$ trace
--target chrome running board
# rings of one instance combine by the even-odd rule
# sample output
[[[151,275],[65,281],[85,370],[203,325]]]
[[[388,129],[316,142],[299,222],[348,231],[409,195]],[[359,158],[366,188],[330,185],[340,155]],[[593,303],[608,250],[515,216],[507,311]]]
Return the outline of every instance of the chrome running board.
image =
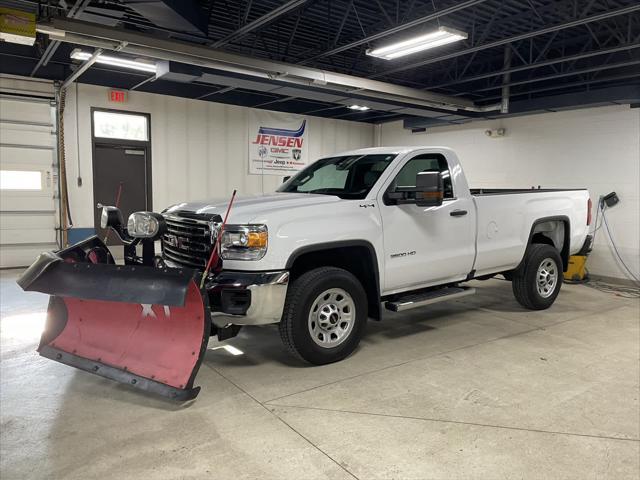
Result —
[[[399,312],[421,307],[428,305],[472,295],[476,293],[476,289],[471,287],[446,287],[440,289],[427,292],[407,295],[399,298],[397,300],[385,302],[385,308],[394,312]]]

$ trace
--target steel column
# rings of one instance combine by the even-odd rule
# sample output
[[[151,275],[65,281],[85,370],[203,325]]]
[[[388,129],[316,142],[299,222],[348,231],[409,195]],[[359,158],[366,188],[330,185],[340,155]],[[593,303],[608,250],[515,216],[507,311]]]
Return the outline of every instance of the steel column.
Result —
[[[509,81],[510,83],[511,74],[507,72],[503,77],[502,93],[501,104],[501,113],[509,113],[509,102],[510,88]],[[504,61],[503,65],[505,70],[509,69],[511,65],[512,51],[511,45],[505,45],[504,52]]]

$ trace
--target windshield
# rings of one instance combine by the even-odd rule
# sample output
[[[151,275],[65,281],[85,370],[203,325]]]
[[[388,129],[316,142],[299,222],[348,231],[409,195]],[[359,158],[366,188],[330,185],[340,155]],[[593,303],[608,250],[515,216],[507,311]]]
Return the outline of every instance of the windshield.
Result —
[[[319,160],[304,169],[281,186],[277,191],[281,192],[310,193],[332,195],[345,199],[364,199],[383,172],[390,164],[396,156],[395,154],[378,154],[374,155],[356,155],[333,157]]]

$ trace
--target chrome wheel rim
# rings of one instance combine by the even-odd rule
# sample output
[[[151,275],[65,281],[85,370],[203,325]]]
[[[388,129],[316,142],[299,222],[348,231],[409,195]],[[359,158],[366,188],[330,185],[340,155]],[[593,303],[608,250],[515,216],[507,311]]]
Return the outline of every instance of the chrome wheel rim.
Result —
[[[537,271],[536,281],[537,291],[540,296],[544,298],[550,297],[553,293],[558,282],[558,270],[556,262],[550,258],[545,258],[540,264]]]
[[[308,318],[308,327],[311,337],[316,344],[323,348],[332,348],[337,346],[344,342],[349,336],[353,329],[356,313],[355,304],[352,297],[345,290],[338,288],[333,288],[324,291],[316,298],[312,304]]]

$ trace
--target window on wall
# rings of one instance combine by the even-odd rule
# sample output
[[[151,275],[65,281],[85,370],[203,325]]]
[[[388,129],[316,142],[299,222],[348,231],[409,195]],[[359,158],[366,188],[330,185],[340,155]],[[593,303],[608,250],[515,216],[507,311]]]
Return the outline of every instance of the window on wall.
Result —
[[[129,114],[125,113],[101,111],[93,111],[94,135],[97,138],[122,139],[126,140],[145,141],[149,141],[148,122],[148,118],[144,115]]]
[[[0,190],[42,190],[42,172],[30,170],[23,171],[17,170],[0,170]]]

